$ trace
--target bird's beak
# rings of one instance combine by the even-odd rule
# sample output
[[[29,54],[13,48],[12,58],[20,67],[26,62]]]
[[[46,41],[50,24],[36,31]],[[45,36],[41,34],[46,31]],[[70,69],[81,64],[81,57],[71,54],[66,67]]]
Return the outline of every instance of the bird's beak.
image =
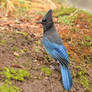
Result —
[[[36,23],[41,24],[42,24],[42,21],[39,21]]]

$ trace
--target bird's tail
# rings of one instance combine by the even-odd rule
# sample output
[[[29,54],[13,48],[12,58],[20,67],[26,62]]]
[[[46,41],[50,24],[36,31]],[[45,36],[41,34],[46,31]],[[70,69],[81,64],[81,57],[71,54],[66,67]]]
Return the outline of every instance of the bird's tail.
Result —
[[[62,80],[64,87],[66,90],[70,90],[72,86],[72,77],[69,69],[68,66],[62,65],[61,63],[61,70],[62,76]]]

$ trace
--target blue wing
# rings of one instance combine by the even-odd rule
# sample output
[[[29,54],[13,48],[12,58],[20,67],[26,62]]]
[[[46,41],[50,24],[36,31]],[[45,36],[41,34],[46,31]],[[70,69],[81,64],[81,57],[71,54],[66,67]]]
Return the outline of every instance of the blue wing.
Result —
[[[59,45],[55,43],[50,41],[45,37],[43,37],[43,43],[45,48],[48,53],[49,54],[50,54],[53,59],[54,57],[54,59],[59,61],[61,64],[60,63],[61,66],[62,80],[64,87],[66,90],[70,90],[72,86],[72,77],[69,69],[68,66],[69,61],[67,51],[63,44]]]
[[[55,43],[50,41],[45,37],[43,37],[43,44],[45,48],[49,55],[50,53],[51,57],[55,59],[56,60],[57,60],[62,64],[68,64],[69,62],[67,51],[63,44],[59,45]]]

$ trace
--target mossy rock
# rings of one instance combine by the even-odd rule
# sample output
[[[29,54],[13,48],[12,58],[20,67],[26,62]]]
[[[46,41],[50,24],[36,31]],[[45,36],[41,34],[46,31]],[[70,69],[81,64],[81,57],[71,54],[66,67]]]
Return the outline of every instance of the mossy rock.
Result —
[[[57,17],[66,15],[70,15],[72,13],[77,9],[75,8],[60,8],[56,10],[55,11],[55,15],[53,16]]]

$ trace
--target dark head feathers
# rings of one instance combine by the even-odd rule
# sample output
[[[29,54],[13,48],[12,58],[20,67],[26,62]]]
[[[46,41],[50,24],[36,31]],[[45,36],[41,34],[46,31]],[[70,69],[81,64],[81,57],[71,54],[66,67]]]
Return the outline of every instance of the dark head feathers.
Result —
[[[52,10],[50,9],[44,17],[43,16],[42,22],[46,21],[47,20],[52,21]]]
[[[51,28],[53,24],[52,14],[52,10],[50,9],[44,17],[43,17],[41,22],[39,22],[43,25],[44,31],[44,32]]]

